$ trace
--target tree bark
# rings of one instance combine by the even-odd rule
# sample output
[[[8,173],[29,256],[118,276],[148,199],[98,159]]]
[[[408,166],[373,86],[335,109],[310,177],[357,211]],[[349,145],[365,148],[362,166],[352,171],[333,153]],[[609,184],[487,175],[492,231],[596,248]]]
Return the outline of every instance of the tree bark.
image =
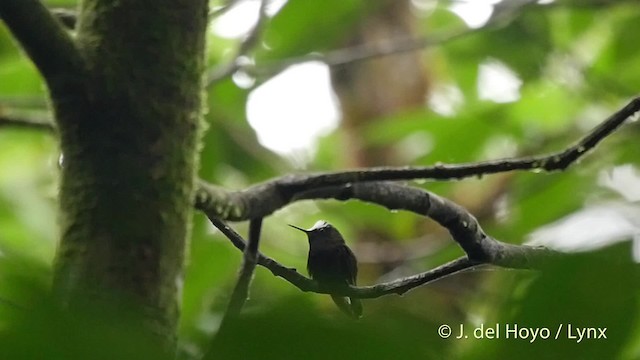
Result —
[[[175,338],[185,243],[188,236],[197,161],[197,146],[201,117],[201,77],[203,65],[207,7],[207,0],[84,0],[81,5],[77,27],[76,46],[85,63],[85,73],[70,81],[74,84],[73,91],[51,92],[63,156],[60,191],[61,237],[54,270],[54,291],[70,307],[78,297],[85,296],[132,303],[139,307],[153,332],[170,341]]]

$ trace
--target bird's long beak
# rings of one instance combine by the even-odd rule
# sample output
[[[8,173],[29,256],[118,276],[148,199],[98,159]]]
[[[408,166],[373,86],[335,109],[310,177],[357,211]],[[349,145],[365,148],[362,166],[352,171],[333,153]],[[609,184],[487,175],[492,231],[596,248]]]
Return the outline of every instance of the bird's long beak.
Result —
[[[296,226],[294,225],[289,224],[290,227],[294,228],[303,232],[307,233],[310,231]]]

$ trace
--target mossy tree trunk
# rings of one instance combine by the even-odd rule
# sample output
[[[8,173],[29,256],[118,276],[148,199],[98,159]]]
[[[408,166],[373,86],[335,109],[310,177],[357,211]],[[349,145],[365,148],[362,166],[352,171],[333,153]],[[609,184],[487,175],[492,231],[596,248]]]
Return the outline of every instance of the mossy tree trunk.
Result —
[[[60,194],[61,236],[54,273],[54,291],[66,303],[73,304],[76,298],[84,295],[133,303],[140,307],[153,331],[170,341],[174,338],[178,317],[179,286],[191,213],[201,109],[201,85],[207,12],[207,0],[83,0],[80,8],[75,43],[82,62],[81,71],[64,79],[48,79],[64,159],[61,174]]]

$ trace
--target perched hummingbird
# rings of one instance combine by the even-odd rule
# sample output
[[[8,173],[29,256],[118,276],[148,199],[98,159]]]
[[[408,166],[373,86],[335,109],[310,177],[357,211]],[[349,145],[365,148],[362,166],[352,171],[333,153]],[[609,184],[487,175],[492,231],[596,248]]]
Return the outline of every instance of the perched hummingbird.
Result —
[[[307,268],[310,276],[322,286],[338,287],[348,285],[356,285],[357,269],[357,261],[355,255],[345,243],[344,239],[337,229],[325,221],[320,220],[310,229],[303,229],[293,225],[288,225],[294,228],[306,233],[309,241],[309,250]],[[343,297],[338,295],[331,295],[332,299],[340,309],[348,315],[359,319],[362,315],[362,305],[359,299]]]

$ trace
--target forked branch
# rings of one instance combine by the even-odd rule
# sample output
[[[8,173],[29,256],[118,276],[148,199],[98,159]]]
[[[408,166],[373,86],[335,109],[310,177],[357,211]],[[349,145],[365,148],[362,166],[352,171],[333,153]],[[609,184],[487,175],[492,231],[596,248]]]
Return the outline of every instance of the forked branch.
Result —
[[[258,263],[302,290],[320,293],[336,293],[342,295],[363,298],[374,298],[390,294],[402,294],[414,288],[464,270],[483,264],[490,264],[506,268],[531,269],[541,269],[550,259],[563,255],[542,247],[536,247],[503,243],[487,235],[473,216],[462,207],[448,200],[424,190],[389,182],[369,182],[327,187],[312,190],[299,194],[295,200],[312,199],[334,199],[341,200],[356,199],[384,206],[390,209],[402,209],[432,218],[449,231],[453,238],[461,247],[467,255],[429,271],[389,282],[370,286],[358,287],[351,287],[347,289],[321,289],[316,282],[301,275],[295,269],[287,268],[276,261],[261,254],[258,255]],[[208,215],[211,222],[223,232],[239,250],[246,249],[246,242],[227,225],[214,216]]]
[[[323,289],[314,281],[262,254],[257,253],[257,263],[269,269],[275,275],[283,278],[302,290],[323,293],[331,293],[362,298],[373,298],[391,294],[402,294],[416,287],[458,272],[484,264],[489,264],[509,268],[542,268],[550,260],[564,254],[541,247],[508,244],[495,239],[485,233],[475,218],[467,210],[445,198],[421,189],[383,180],[436,179],[460,178],[516,170],[529,170],[538,169],[547,171],[564,170],[594,147],[640,110],[640,98],[634,98],[624,107],[612,115],[577,142],[564,150],[549,155],[465,164],[441,165],[419,168],[379,168],[310,175],[289,175],[240,191],[231,191],[201,182],[196,198],[196,207],[204,212],[215,226],[219,228],[239,250],[245,250],[247,242],[220,219],[238,220],[263,217],[295,201],[314,199],[359,200],[380,205],[392,210],[402,209],[431,218],[447,229],[467,255],[429,271],[389,282],[370,286],[341,289]]]

